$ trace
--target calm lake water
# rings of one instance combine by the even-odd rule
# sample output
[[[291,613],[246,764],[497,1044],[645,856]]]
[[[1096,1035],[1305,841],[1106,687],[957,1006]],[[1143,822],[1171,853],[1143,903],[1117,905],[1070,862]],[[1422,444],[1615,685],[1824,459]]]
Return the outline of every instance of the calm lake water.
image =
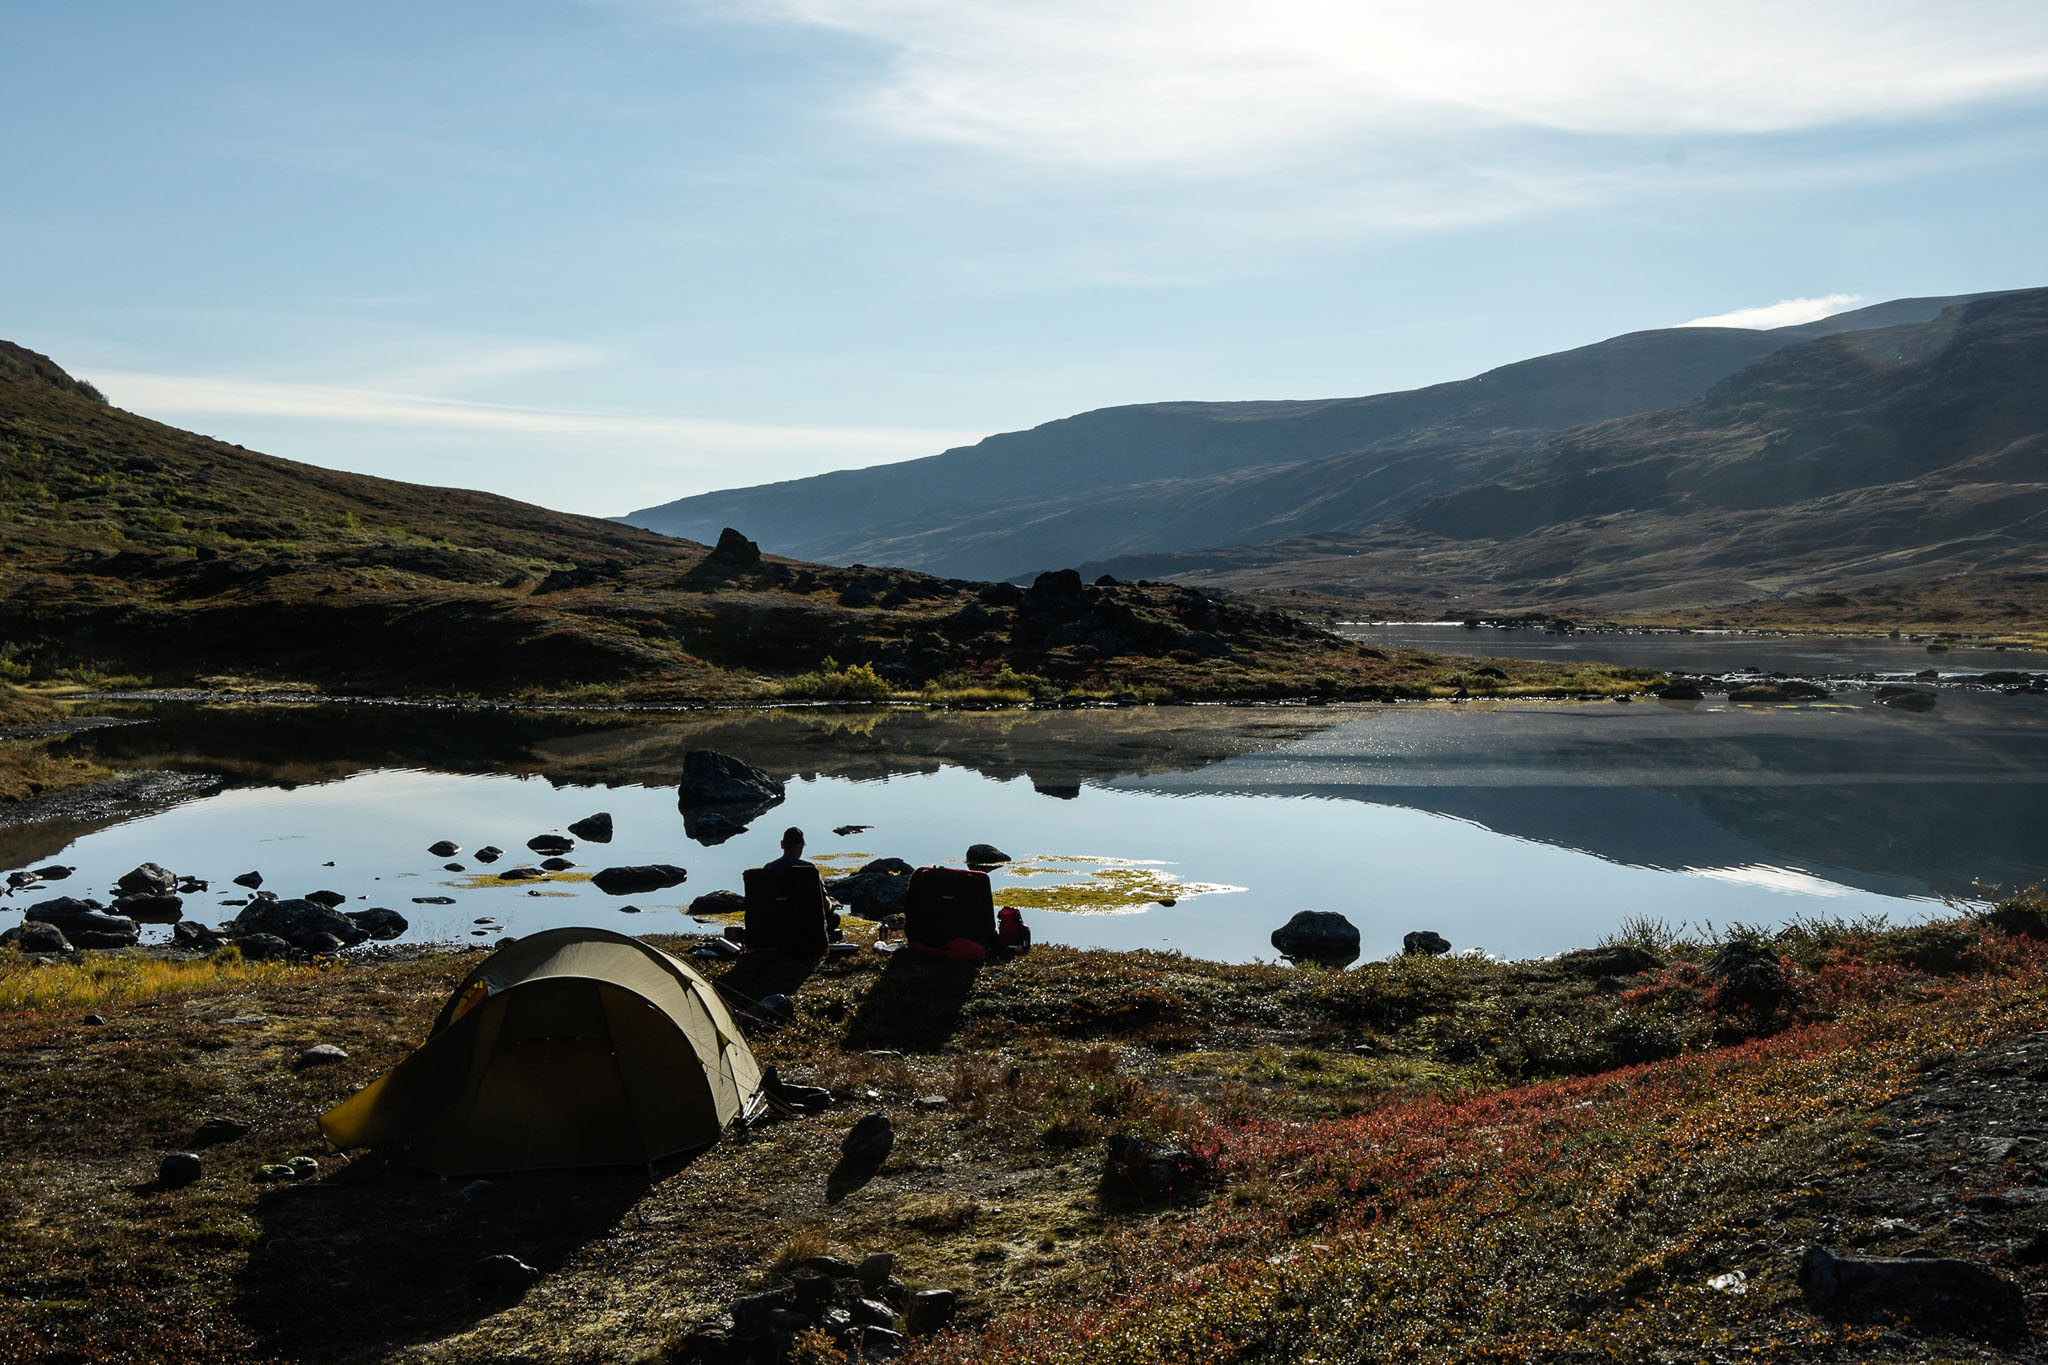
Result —
[[[61,891],[95,895],[144,859],[214,883],[186,912],[209,923],[233,916],[231,876],[255,869],[283,896],[324,888],[408,915],[414,938],[488,940],[574,922],[640,932],[712,932],[685,912],[693,896],[739,886],[741,869],[771,858],[784,825],[810,830],[812,855],[843,867],[886,854],[920,863],[958,860],[969,842],[993,842],[1020,861],[997,877],[998,898],[1072,899],[1071,887],[1092,887],[1093,910],[1027,909],[1039,941],[1110,947],[1163,947],[1230,961],[1272,956],[1268,934],[1298,909],[1338,909],[1361,928],[1367,958],[1397,951],[1404,931],[1434,928],[1460,948],[1529,957],[1592,943],[1634,914],[1701,926],[1827,915],[1922,919],[1983,881],[2015,886],[2048,879],[2048,707],[2041,698],[1952,690],[1924,715],[1878,708],[1856,694],[1799,706],[1611,702],[931,714],[913,710],[755,712],[656,717],[529,715],[365,706],[136,706],[139,724],[75,739],[121,765],[222,773],[226,789],[156,814],[0,831],[0,869],[64,862],[80,869]],[[686,838],[672,789],[685,751],[703,746],[735,754],[789,779],[787,800],[728,843],[707,847]],[[469,850],[489,842],[530,863],[525,842],[602,809],[614,815],[615,841],[575,849],[576,870],[539,885],[471,886]],[[581,878],[603,865],[658,861],[687,866],[687,884],[651,896],[607,897]],[[444,837],[462,847],[465,873],[448,873],[425,846]],[[414,896],[452,896],[451,906],[414,905]]]

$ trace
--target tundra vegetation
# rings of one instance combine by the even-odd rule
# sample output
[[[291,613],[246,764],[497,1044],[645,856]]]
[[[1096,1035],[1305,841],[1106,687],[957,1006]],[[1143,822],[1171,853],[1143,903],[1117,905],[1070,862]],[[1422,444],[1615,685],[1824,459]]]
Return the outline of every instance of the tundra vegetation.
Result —
[[[827,962],[794,992],[794,1020],[754,1044],[786,1079],[829,1089],[831,1109],[734,1134],[697,1158],[647,1172],[551,1172],[464,1184],[321,1149],[313,1117],[410,1051],[474,952],[286,965],[120,953],[43,965],[0,949],[0,1229],[0,1360],[683,1359],[689,1327],[807,1256],[892,1251],[909,1285],[957,1290],[962,1312],[949,1330],[911,1343],[912,1361],[1114,1362],[1347,1359],[1917,1359],[1978,1354],[1986,1328],[1883,1312],[1837,1317],[1810,1306],[1794,1280],[1798,1248],[1954,1250],[1978,1216],[1905,1228],[1884,1199],[1846,1197],[1875,1171],[1883,1107],[1911,1096],[1960,1055],[2048,1027],[2048,903],[2027,893],[1991,913],[1902,928],[1820,921],[1728,933],[1766,984],[1728,973],[1720,941],[1689,940],[1646,916],[1604,949],[1542,962],[1409,955],[1345,971],[1048,948],[982,967],[865,952]],[[1152,1198],[1102,1186],[1104,1143],[1114,1135],[1161,1142],[1193,1156],[1200,1180]],[[1916,1178],[1954,1209],[2014,1207],[2039,1173],[2016,1141],[1986,1179],[1938,1159]],[[871,1111],[894,1120],[896,1148],[866,1183],[835,1190],[829,1178],[848,1124]],[[478,1297],[467,1267],[502,1252],[540,1268],[540,1282],[516,1299]],[[204,1176],[176,1189],[152,1178],[210,1116],[248,1126],[198,1150]],[[1997,1267],[2032,1297],[2042,1290],[2040,1261],[2018,1254]],[[344,1061],[297,1064],[313,1043],[338,1044]],[[275,1178],[296,1155],[316,1158],[310,1178]]]

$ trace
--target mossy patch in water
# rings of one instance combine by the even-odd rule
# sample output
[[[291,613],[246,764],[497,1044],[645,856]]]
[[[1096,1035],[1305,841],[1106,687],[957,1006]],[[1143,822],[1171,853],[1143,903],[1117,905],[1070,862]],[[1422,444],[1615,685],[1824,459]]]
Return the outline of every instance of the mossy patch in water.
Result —
[[[503,887],[538,887],[547,882],[589,882],[594,874],[578,871],[562,871],[558,872],[543,872],[540,876],[511,878],[485,873],[477,873],[450,884],[464,890]],[[567,895],[572,893],[551,893],[559,895]]]
[[[1003,866],[996,874],[996,903],[1023,909],[1051,910],[1069,913],[1133,913],[1163,902],[1176,902],[1200,895],[1240,891],[1246,888],[1229,885],[1186,881],[1161,865],[1090,856],[1044,855],[1032,860]],[[1072,878],[1083,872],[1081,879],[1018,885],[1018,880],[1060,877]]]

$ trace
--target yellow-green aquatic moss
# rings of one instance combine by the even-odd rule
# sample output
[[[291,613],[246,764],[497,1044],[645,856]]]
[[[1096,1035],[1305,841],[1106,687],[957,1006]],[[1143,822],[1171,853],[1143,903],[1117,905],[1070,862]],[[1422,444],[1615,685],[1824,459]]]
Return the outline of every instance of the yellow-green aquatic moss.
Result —
[[[1032,860],[1005,865],[994,872],[996,903],[1028,910],[1051,910],[1069,913],[1132,913],[1162,902],[1176,902],[1203,895],[1241,891],[1246,888],[1226,884],[1195,882],[1183,879],[1160,864],[1080,855],[1042,855]],[[1037,882],[1059,876],[1070,880]]]

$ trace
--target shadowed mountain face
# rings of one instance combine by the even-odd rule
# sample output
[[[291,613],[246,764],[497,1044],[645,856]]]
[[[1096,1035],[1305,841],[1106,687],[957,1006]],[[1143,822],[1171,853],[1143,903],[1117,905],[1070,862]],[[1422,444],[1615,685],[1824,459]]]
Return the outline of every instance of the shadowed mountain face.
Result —
[[[1558,432],[1685,405],[1754,364],[1808,341],[1929,321],[1958,299],[1899,300],[1805,326],[1768,331],[1701,328],[1642,332],[1496,369],[1470,380],[1373,397],[1300,402],[1150,404],[1094,411],[921,460],[685,499],[622,517],[629,524],[700,539],[737,524],[775,551],[830,562],[887,563],[973,576],[1020,576],[1042,568],[1222,545],[1258,545],[1292,536],[1358,532],[1399,521],[1434,500],[1497,484],[1543,453]]]
[[[2002,295],[1947,310],[1933,321],[1854,332],[1787,348],[1729,377],[1691,404],[1558,432],[1505,468],[1440,493],[1385,521],[1223,550],[1112,560],[1111,571],[1256,587],[1465,597],[1478,603],[1647,609],[1856,593],[1875,610],[1910,585],[1965,578],[2001,585],[2007,600],[1977,605],[2022,623],[2048,592],[2048,289]]]

